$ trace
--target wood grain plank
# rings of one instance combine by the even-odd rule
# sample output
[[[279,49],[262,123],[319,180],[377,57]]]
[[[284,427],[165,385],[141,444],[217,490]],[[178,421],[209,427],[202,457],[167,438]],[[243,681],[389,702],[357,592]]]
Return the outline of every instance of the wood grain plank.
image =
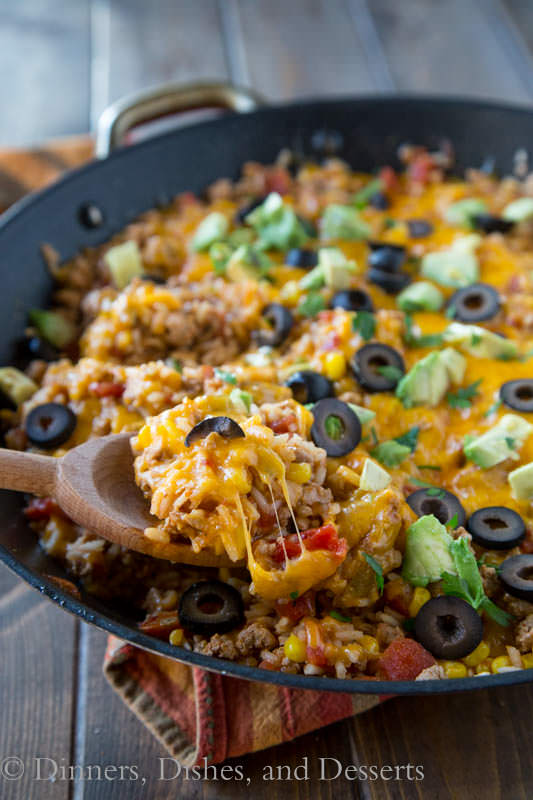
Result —
[[[382,0],[373,0],[369,7],[375,21],[396,85],[400,90],[467,95],[518,101],[531,100],[531,77],[522,75],[502,45],[501,35],[492,15],[488,13],[484,3],[471,0],[410,0],[407,13],[405,4]]]
[[[225,51],[220,28],[219,12],[216,0],[158,0],[154,4],[141,0],[95,0],[93,7],[93,56],[92,81],[99,89],[93,90],[91,115],[94,122],[107,104],[126,94],[167,81],[174,80],[185,82],[203,79],[225,80],[227,73]]]
[[[316,0],[301,0],[291,4],[283,0],[239,0],[238,6],[250,79],[253,86],[270,100],[283,100],[294,97],[316,96],[327,94],[336,95],[369,91],[379,89],[373,71],[369,68],[363,45],[354,27],[353,20],[344,0],[331,0],[327,3]]]
[[[376,781],[368,784],[372,797],[381,800],[425,798],[436,800],[471,797],[498,800],[505,798],[524,800],[530,795],[533,784],[533,766],[525,743],[533,708],[533,687],[518,686],[457,695],[393,699],[351,721],[353,739],[364,764],[408,764],[423,767],[424,781]]]
[[[3,110],[0,134],[0,144],[21,145],[38,142],[57,135],[83,132],[88,129],[89,109],[89,0],[78,0],[74,3],[69,0],[18,0],[17,3],[1,3],[0,8],[0,73],[4,77],[0,85],[0,104]]]
[[[71,756],[71,735],[75,692],[74,667],[76,652],[76,621],[0,565],[0,648],[1,658],[0,705],[2,716],[0,728],[0,760],[10,756],[17,756],[25,762],[25,775],[19,780],[7,780],[0,776],[0,797],[4,800],[61,800],[69,797],[69,781],[35,781],[35,758],[52,758],[59,764],[69,764]]]

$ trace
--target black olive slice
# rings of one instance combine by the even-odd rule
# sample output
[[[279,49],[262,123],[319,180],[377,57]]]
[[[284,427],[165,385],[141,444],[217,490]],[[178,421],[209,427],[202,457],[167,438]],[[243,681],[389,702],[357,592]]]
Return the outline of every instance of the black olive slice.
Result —
[[[375,268],[370,268],[367,274],[368,280],[373,283],[387,293],[395,295],[402,291],[411,282],[411,278],[407,273],[401,272],[392,273],[387,271]]]
[[[461,526],[465,524],[466,518],[466,512],[457,497],[450,492],[444,489],[432,488],[422,488],[410,494],[405,500],[418,517],[433,514],[441,523],[445,525],[457,514],[457,526]]]
[[[363,289],[349,289],[336,292],[332,298],[331,303],[331,308],[341,308],[350,311],[359,311],[363,310],[372,312],[374,308],[372,300],[368,294]]]
[[[361,425],[358,417],[349,405],[335,398],[327,398],[321,400],[314,405],[312,410],[314,421],[311,430],[311,437],[316,446],[324,449],[329,457],[342,457],[355,449],[361,440]]]
[[[398,271],[406,260],[406,249],[402,246],[376,242],[373,241],[368,243],[371,251],[368,258],[368,266],[382,271],[394,273]]]
[[[387,345],[379,343],[366,344],[356,352],[351,363],[352,369],[357,380],[363,388],[370,392],[385,392],[393,390],[404,373],[405,369],[403,358],[395,349]],[[397,372],[398,376],[387,374],[387,368],[392,368]]]
[[[59,359],[59,351],[48,342],[39,336],[31,336],[23,339],[17,344],[17,357],[26,362],[29,360],[37,359],[49,362]]]
[[[432,223],[423,219],[412,219],[407,221],[408,230],[411,238],[423,238],[432,234],[434,230]]]
[[[509,508],[501,506],[481,508],[473,513],[467,521],[466,526],[476,544],[488,549],[499,550],[505,550],[515,547],[524,539],[526,531],[525,523],[519,514]]]
[[[254,338],[260,346],[269,346],[276,347],[283,343],[289,334],[294,324],[294,319],[292,314],[289,309],[282,305],[277,303],[271,303],[264,308],[262,314],[263,318],[272,326],[268,329],[262,329],[254,332]]]
[[[162,285],[166,283],[166,278],[160,275],[151,273],[146,273],[141,276],[142,280],[151,282],[158,285]]]
[[[492,318],[499,312],[501,303],[499,294],[492,286],[482,283],[479,283],[460,289],[454,293],[450,299],[448,307],[453,314],[453,318],[466,323],[474,323],[486,320]]]
[[[194,634],[210,636],[216,633],[223,633],[234,629],[244,622],[244,604],[240,593],[233,587],[226,583],[216,580],[208,580],[195,583],[184,592],[180,600],[178,611],[179,622],[186,630]]]
[[[472,652],[481,642],[483,635],[483,624],[480,616],[472,606],[461,598],[442,595],[429,600],[423,605],[415,618],[414,625],[414,632],[416,640],[437,658],[444,659],[457,659],[462,658]]]
[[[372,207],[378,210],[387,210],[390,206],[390,201],[386,194],[382,192],[377,192],[369,198],[368,204]]]
[[[304,370],[292,374],[287,380],[285,384],[292,392],[295,399],[302,404],[314,403],[325,398],[334,396],[334,390],[333,383],[323,375],[310,370]]]
[[[500,389],[500,399],[505,405],[514,410],[524,413],[533,413],[533,379],[523,378],[508,381],[503,384]]]
[[[222,416],[216,417],[208,417],[198,423],[190,430],[185,439],[184,443],[187,448],[195,442],[205,438],[212,433],[216,433],[226,439],[243,438],[245,434],[241,427],[231,418]]]
[[[488,213],[484,214],[477,214],[470,218],[474,227],[488,234],[493,232],[506,233],[510,231],[514,226],[514,222],[510,221]]]
[[[508,593],[512,595],[529,601],[533,601],[533,554],[521,554],[507,558],[501,565],[499,575],[500,579]]]
[[[76,415],[69,407],[55,402],[51,402],[37,406],[29,412],[25,422],[25,431],[31,443],[43,449],[54,449],[68,440],[74,431],[77,421]]]
[[[288,265],[298,267],[305,269],[310,269],[318,264],[318,255],[315,250],[299,248],[295,248],[288,251],[284,262]]]
[[[236,222],[240,224],[244,224],[246,216],[252,212],[256,208],[264,202],[265,197],[257,197],[251,199],[237,210],[235,217]]]

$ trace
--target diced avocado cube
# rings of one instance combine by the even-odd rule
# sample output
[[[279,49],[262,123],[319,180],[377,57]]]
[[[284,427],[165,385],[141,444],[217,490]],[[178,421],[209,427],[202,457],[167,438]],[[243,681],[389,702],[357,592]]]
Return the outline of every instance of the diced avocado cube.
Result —
[[[76,328],[73,323],[68,320],[59,313],[47,310],[34,309],[29,312],[29,318],[31,322],[37,329],[41,336],[58,349],[62,349],[73,341],[76,335]]]
[[[440,580],[443,573],[458,574],[449,548],[454,539],[434,515],[425,515],[412,524],[407,532],[406,544],[402,572],[402,577],[414,586],[425,586],[429,583]]]
[[[494,427],[479,436],[469,437],[464,446],[465,456],[483,469],[489,468],[509,458],[518,460],[520,450],[533,429],[533,425],[517,415],[513,414],[505,414]]]
[[[271,262],[267,255],[251,245],[242,245],[233,252],[226,264],[225,273],[232,281],[236,282],[252,278],[258,280],[266,275],[271,265]]]
[[[15,368],[9,366],[0,368],[0,388],[9,399],[18,406],[30,398],[37,391],[38,387],[26,374]]]
[[[458,352],[454,348],[448,347],[440,352],[440,359],[444,364],[448,372],[449,377],[452,384],[460,384],[463,380],[466,368],[466,359]]]
[[[508,475],[508,479],[511,489],[513,497],[517,500],[529,500],[533,499],[533,461],[515,469]]]
[[[360,479],[359,488],[365,491],[373,492],[381,490],[387,487],[391,480],[390,474],[385,470],[381,466],[371,459],[367,458],[364,463]]]
[[[397,304],[400,309],[406,313],[418,311],[439,311],[444,303],[444,297],[440,290],[431,283],[427,281],[419,281],[411,284],[397,296]]]
[[[352,409],[357,416],[359,420],[362,427],[376,417],[376,413],[372,410],[355,404],[349,403],[350,408]]]
[[[249,413],[251,406],[252,402],[252,398],[251,394],[245,391],[235,388],[229,395],[231,403],[238,409],[245,413]]]
[[[450,348],[446,349],[453,352],[432,352],[417,362],[399,382],[396,389],[396,395],[406,408],[417,405],[436,406],[441,402],[449,388],[451,382],[460,382],[463,376],[466,363],[463,357],[458,353]]]
[[[452,322],[446,329],[443,334],[444,341],[456,344],[462,351],[479,358],[508,359],[516,358],[518,350],[515,342],[502,337],[487,329],[474,325]]]
[[[357,265],[355,261],[348,260],[340,249],[331,247],[332,248],[320,248],[318,252],[318,264],[300,280],[300,288],[307,290],[317,290],[325,286],[337,290],[348,288],[350,285],[350,276],[358,271]]]
[[[227,264],[231,256],[234,251],[231,245],[226,242],[220,241],[213,243],[209,249],[209,253],[213,266],[213,270],[217,275],[221,275],[225,274]]]
[[[143,273],[143,265],[139,248],[136,242],[130,240],[109,249],[105,254],[104,259],[108,267],[115,286],[120,290],[124,289],[131,281],[135,277],[140,277]]]
[[[319,263],[299,281],[300,288],[304,290],[310,290],[315,291],[321,289],[325,284],[325,277],[323,267]]]
[[[479,266],[475,251],[482,239],[476,234],[455,239],[451,247],[440,251],[429,253],[423,256],[421,264],[421,274],[425,277],[440,285],[455,288],[461,288],[471,285],[479,280]]]
[[[529,197],[522,197],[508,204],[504,209],[502,213],[502,218],[508,221],[517,223],[525,221],[533,217],[533,198]]]
[[[475,198],[467,198],[456,202],[449,206],[445,213],[445,218],[448,223],[455,225],[469,227],[471,226],[473,217],[479,214],[484,214],[488,212],[487,204],[484,200]]]
[[[198,252],[206,251],[216,242],[225,238],[229,228],[229,224],[227,218],[221,212],[212,212],[203,219],[198,226],[192,240],[192,249]]]
[[[371,234],[371,230],[369,226],[354,207],[337,204],[332,204],[327,206],[321,220],[321,237],[326,240],[335,239],[343,239],[354,240],[367,239]]]
[[[300,247],[307,241],[309,237],[304,225],[291,206],[285,205],[281,196],[277,193],[271,193],[260,206],[256,208],[246,216],[246,222],[254,228],[260,239],[262,246],[266,249],[272,248],[283,250]]]

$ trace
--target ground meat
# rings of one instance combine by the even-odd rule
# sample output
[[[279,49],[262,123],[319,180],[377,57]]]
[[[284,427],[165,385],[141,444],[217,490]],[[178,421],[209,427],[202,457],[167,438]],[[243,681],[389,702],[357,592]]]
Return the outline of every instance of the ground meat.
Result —
[[[531,652],[533,649],[533,614],[530,614],[518,624],[515,629],[515,642],[518,649],[521,653]]]
[[[506,611],[519,619],[520,619],[533,614],[533,604],[527,601],[512,596],[506,593],[503,597],[502,603]]]
[[[485,593],[489,598],[494,596],[497,593],[501,586],[496,569],[484,564],[480,568],[480,572]]]
[[[195,637],[194,644],[194,650],[206,655],[210,655],[231,660],[235,660],[239,657],[239,653],[232,639],[227,635],[215,634],[207,641],[203,640],[199,637]]]
[[[388,623],[380,622],[377,626],[376,636],[381,648],[385,649],[393,640],[404,636],[403,632],[399,626],[394,626]]]
[[[419,673],[415,680],[424,680],[445,679],[446,675],[443,667],[437,664],[431,666],[426,668]]]
[[[265,649],[270,650],[276,645],[277,641],[273,633],[264,626],[255,622],[242,629],[236,639],[236,646],[241,655],[249,655],[257,651]]]

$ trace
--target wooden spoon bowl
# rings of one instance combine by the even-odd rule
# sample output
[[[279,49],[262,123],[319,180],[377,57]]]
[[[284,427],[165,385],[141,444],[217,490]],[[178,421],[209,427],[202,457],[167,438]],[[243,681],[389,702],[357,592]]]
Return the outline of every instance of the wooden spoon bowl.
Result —
[[[127,548],[156,558],[193,565],[213,567],[243,566],[243,562],[232,562],[227,555],[219,555],[207,550],[195,553],[189,544],[154,542],[144,535],[144,529],[157,525],[158,520],[150,514],[146,500],[134,480],[133,457],[130,445],[131,434],[127,433],[92,439],[73,449],[60,458],[4,449],[0,450],[0,488],[54,497],[64,512],[75,522],[103,538]]]

